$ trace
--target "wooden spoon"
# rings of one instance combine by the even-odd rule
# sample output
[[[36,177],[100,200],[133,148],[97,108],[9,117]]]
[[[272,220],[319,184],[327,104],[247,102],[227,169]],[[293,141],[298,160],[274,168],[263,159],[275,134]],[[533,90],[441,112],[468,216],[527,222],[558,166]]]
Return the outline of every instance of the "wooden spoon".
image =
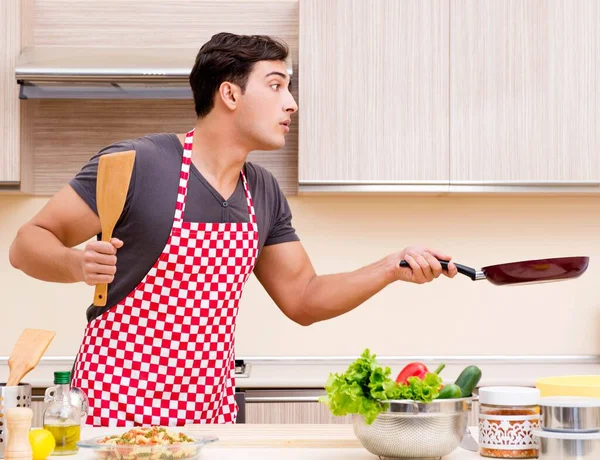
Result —
[[[97,179],[96,194],[98,214],[101,222],[102,241],[109,242],[116,224],[122,213],[125,203],[135,159],[135,150],[102,155],[99,161]],[[107,284],[99,284],[95,286],[94,306],[105,306],[107,301],[107,294],[108,288]]]
[[[8,362],[10,371],[7,386],[17,386],[23,377],[35,367],[53,339],[56,333],[54,331],[31,329],[25,329],[22,333],[14,347]]]

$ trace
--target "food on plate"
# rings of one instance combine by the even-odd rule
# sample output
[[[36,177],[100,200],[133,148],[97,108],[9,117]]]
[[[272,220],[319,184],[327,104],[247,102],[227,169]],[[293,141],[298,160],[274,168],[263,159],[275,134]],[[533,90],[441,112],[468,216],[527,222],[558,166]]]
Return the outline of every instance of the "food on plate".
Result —
[[[201,447],[196,440],[182,433],[175,433],[163,427],[154,426],[152,427],[137,427],[130,430],[121,435],[113,435],[100,438],[95,445],[96,455],[102,460],[177,460],[190,459],[197,456]]]
[[[181,432],[175,433],[163,427],[154,426],[150,427],[137,427],[132,429],[121,435],[117,435],[107,436],[98,442],[105,444],[130,445],[138,445],[142,446],[151,445],[170,445],[176,443],[193,443],[195,440]]]

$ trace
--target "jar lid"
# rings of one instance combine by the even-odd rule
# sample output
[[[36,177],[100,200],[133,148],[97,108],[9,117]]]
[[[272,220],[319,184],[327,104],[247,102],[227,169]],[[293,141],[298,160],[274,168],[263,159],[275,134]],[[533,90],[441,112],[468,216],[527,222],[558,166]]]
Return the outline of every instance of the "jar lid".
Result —
[[[555,396],[551,397],[545,397],[540,399],[539,404],[540,406],[549,407],[584,408],[596,408],[600,407],[600,398],[585,397],[577,396]]]
[[[536,405],[539,403],[540,395],[540,390],[536,388],[524,387],[483,387],[479,389],[479,400],[481,404],[487,404],[505,406],[525,406]]]
[[[70,384],[71,378],[71,372],[69,371],[56,371],[58,372],[54,372],[54,384]]]

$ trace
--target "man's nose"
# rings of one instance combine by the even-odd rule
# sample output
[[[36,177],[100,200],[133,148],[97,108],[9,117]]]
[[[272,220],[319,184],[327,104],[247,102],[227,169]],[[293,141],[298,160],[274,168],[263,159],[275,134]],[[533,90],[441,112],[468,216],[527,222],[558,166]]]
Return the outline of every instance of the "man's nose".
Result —
[[[291,114],[297,112],[298,108],[298,106],[294,98],[290,94],[290,101],[287,102],[285,108],[286,112],[290,113]]]

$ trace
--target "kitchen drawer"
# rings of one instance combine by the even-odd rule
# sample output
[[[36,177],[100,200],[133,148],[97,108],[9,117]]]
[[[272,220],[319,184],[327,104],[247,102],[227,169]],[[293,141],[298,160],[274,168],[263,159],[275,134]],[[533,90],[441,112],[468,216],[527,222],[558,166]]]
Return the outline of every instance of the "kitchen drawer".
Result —
[[[324,390],[314,389],[316,390],[306,389],[299,390],[293,389],[271,389],[267,390],[246,390],[245,411],[246,423],[253,424],[320,424],[344,424],[351,423],[351,417],[334,417],[323,403],[318,402],[318,397],[324,394]]]

